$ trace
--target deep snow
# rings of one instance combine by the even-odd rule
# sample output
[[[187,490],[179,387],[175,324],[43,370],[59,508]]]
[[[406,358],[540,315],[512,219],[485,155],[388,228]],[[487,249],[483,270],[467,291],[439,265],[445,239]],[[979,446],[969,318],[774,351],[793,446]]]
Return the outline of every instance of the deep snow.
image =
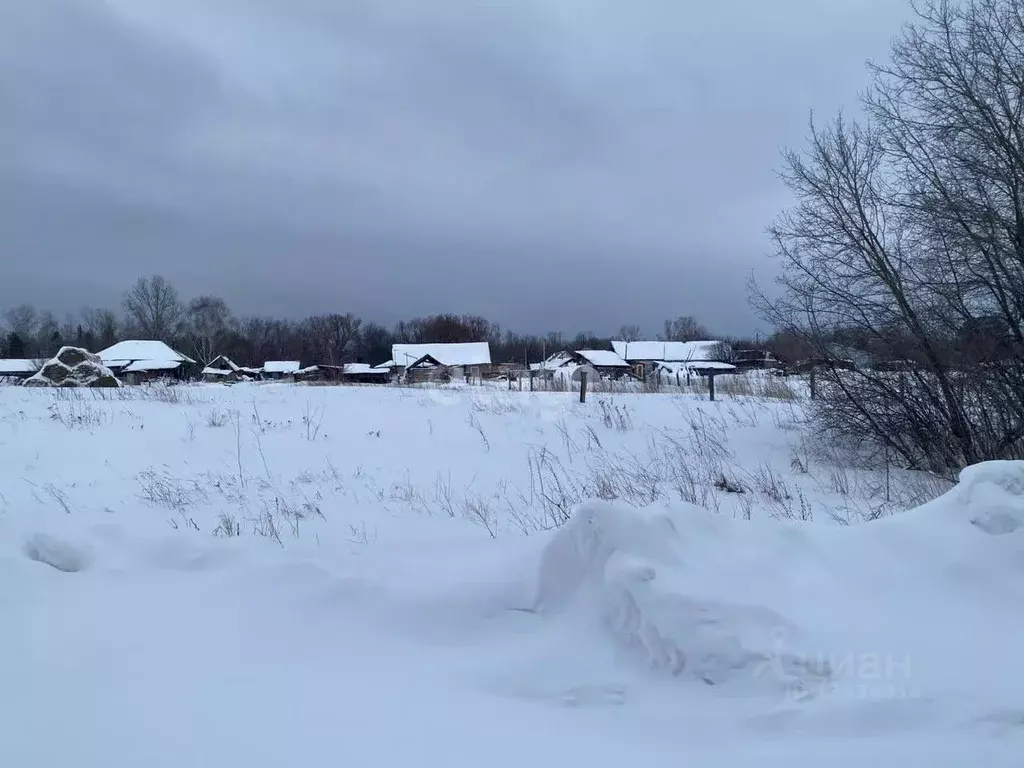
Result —
[[[971,468],[950,492],[907,512],[899,509],[946,489],[908,475],[892,475],[885,504],[879,475],[839,466],[808,444],[799,404],[730,399],[714,404],[664,395],[594,395],[582,406],[569,394],[457,389],[342,388],[247,384],[92,394],[0,388],[0,766],[267,766],[353,762],[366,765],[608,765],[651,760],[691,765],[1019,765],[1024,743],[1024,667],[1018,647],[1024,634],[1024,466],[1013,462]],[[566,504],[574,512],[567,523],[549,531]]]

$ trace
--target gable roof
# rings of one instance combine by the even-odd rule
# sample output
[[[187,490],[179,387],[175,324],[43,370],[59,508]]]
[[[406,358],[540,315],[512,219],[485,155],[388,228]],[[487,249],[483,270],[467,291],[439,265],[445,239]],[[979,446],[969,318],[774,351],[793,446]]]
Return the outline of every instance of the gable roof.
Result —
[[[407,344],[396,344],[392,346],[392,358],[398,365],[407,367],[428,356],[442,366],[451,367],[487,365],[491,365],[491,356],[488,342],[473,342],[469,343]]]
[[[544,370],[552,370],[571,363],[573,359],[572,355],[568,352],[564,351],[560,351],[548,356],[545,360],[539,363],[530,363],[530,369],[535,371]]]
[[[134,366],[134,370],[140,370],[173,369],[184,363],[189,364],[195,364],[194,360],[174,350],[162,341],[148,340],[127,340],[118,343],[98,353],[101,359],[105,365],[146,364],[153,364],[148,367],[141,367]]]
[[[663,361],[672,362],[716,360],[720,358],[723,342],[711,340],[681,342],[675,341],[612,341],[612,347],[619,356],[628,361]]]
[[[629,363],[614,351],[604,350],[578,350],[575,354],[582,358],[595,367],[615,367],[630,368]]]
[[[228,371],[239,373],[242,369],[236,364],[226,355],[220,355],[212,361],[206,369],[225,370],[225,369],[218,366],[218,363],[223,363]],[[203,373],[207,373],[205,369]]]

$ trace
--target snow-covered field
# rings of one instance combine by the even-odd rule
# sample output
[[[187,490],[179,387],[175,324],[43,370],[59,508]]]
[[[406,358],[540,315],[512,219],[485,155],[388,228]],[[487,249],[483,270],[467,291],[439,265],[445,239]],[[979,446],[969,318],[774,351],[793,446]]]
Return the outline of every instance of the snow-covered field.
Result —
[[[1007,463],[970,468],[955,488],[906,473],[861,470],[807,432],[802,402],[727,396],[715,403],[679,394],[593,394],[581,405],[572,393],[523,393],[481,388],[421,389],[243,384],[80,392],[0,389],[0,765],[94,768],[305,765],[590,766],[655,761],[665,765],[1019,766],[1024,749],[1024,466]]]

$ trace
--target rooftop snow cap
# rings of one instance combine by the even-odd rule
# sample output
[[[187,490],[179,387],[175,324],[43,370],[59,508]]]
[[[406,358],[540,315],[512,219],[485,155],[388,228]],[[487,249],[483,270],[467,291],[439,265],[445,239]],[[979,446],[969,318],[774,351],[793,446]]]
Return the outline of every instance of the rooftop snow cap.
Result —
[[[188,364],[195,364],[194,360],[174,350],[162,341],[146,340],[127,340],[118,343],[100,352],[99,356],[106,365],[115,365],[136,362],[152,363],[165,368],[172,368],[183,363]]]
[[[640,361],[661,361],[672,362],[726,360],[729,351],[723,342],[711,340],[681,342],[675,341],[613,341],[612,345],[615,352],[624,359],[631,362]]]
[[[407,367],[426,356],[433,358],[442,366],[453,367],[491,365],[490,345],[486,342],[463,343],[411,344],[395,344],[392,348],[392,358],[398,365]]]

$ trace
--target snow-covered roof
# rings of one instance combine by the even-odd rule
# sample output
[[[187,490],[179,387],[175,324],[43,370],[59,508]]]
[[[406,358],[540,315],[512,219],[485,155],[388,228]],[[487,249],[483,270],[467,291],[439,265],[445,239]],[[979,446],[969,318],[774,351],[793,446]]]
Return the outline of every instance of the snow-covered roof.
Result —
[[[202,370],[202,375],[207,376],[207,375],[216,376],[225,376],[230,375],[233,371],[226,369],[217,368],[211,367],[207,367]]]
[[[41,367],[36,361],[25,359],[0,359],[0,375],[29,374],[34,373]]]
[[[540,363],[534,363],[530,364],[530,369],[535,371],[540,370],[550,370],[564,366],[572,362],[572,356],[567,352],[562,351],[554,353]]]
[[[167,371],[174,370],[182,365],[182,361],[166,360],[161,361],[139,360],[130,363],[120,370],[124,373],[138,373],[154,371]]]
[[[388,370],[392,368],[397,367],[393,359],[392,359],[374,366],[375,370],[376,369]]]
[[[347,375],[388,375],[389,371],[383,368],[374,367],[364,363],[351,363],[343,365],[343,373]]]
[[[628,361],[664,361],[675,362],[693,360],[717,360],[721,355],[723,342],[711,340],[681,342],[675,341],[612,341],[612,347],[619,356]]]
[[[428,355],[442,365],[448,367],[487,365],[491,364],[490,348],[488,342],[473,342],[469,343],[407,344],[395,344],[392,348],[392,359],[402,366],[408,366]]]
[[[220,355],[211,362],[207,369],[203,369],[205,374],[209,370],[226,370],[238,373],[243,369],[233,362],[230,358],[225,355]],[[226,365],[226,369],[220,366],[222,365]]]
[[[273,373],[292,374],[300,372],[301,365],[300,361],[265,361],[263,368],[264,373]],[[315,370],[316,366],[310,366],[310,368]]]
[[[664,362],[660,361],[656,363],[657,367],[670,373],[683,372],[687,370],[718,370],[722,371],[735,370],[736,366],[732,364],[719,361],[704,361],[694,360],[686,362]]]
[[[576,354],[583,358],[595,367],[631,367],[621,356],[615,352],[606,350],[577,350]]]
[[[174,350],[162,341],[148,340],[127,340],[118,343],[98,353],[101,359],[105,365],[115,365],[143,361],[147,363],[175,363],[171,366],[160,366],[150,365],[145,368],[135,370],[153,370],[174,368],[184,363],[195,363],[192,359]]]

